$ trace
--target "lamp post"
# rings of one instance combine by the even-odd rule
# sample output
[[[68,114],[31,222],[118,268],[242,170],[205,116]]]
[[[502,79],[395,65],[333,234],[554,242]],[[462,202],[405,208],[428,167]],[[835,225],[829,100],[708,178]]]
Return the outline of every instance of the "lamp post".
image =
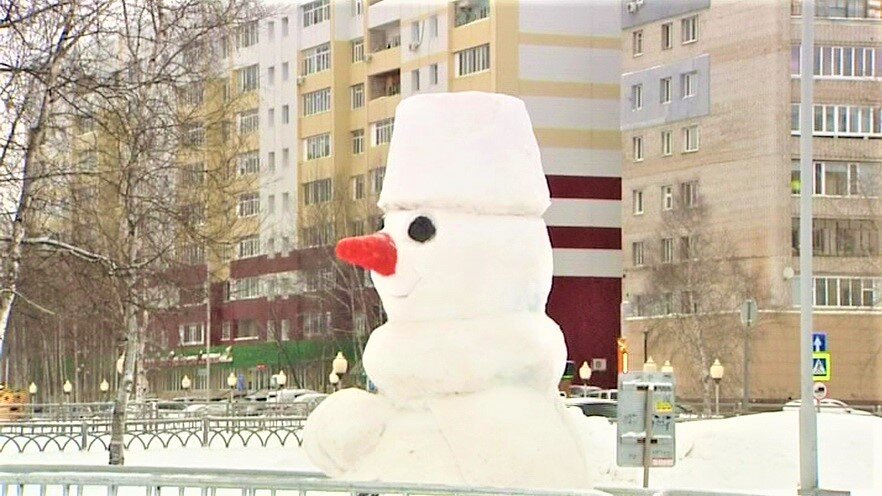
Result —
[[[232,406],[234,391],[238,381],[236,375],[231,371],[226,380],[227,384],[230,389],[230,393],[229,402]]]
[[[337,391],[338,385],[340,381],[340,379],[336,372],[332,371],[329,376],[329,381],[333,389],[333,391]]]
[[[285,386],[287,381],[287,376],[283,369],[276,376],[276,383],[278,388],[283,390]]]
[[[643,366],[643,372],[653,373],[658,371],[658,369],[657,365],[651,356],[649,356]]]
[[[669,360],[666,360],[662,366],[660,370],[661,372],[665,373],[669,373],[673,374],[674,370],[674,369]]]
[[[101,383],[99,384],[99,388],[102,394],[102,398],[105,402],[107,399],[107,397],[110,386],[108,382],[106,379],[102,379]]]
[[[714,381],[715,385],[715,414],[719,415],[720,382],[724,375],[724,368],[718,359],[716,358],[709,371],[711,377]]]
[[[339,381],[342,382],[342,379],[347,372],[348,368],[348,362],[344,355],[343,355],[342,351],[338,351],[336,356],[332,362],[332,369],[333,373],[337,375]]]
[[[592,368],[588,365],[587,361],[583,361],[583,363],[580,367],[578,372],[579,376],[582,381],[583,385],[587,385],[588,381],[589,381],[592,374]]]
[[[65,380],[65,381],[62,387],[64,401],[66,404],[69,403],[69,395],[71,394],[73,387],[69,380]],[[66,407],[63,414],[65,419],[68,417]]]
[[[36,408],[34,405],[37,401],[37,396],[38,389],[37,385],[33,382],[31,382],[28,388],[28,390],[30,397],[30,401],[32,414],[36,412]]]

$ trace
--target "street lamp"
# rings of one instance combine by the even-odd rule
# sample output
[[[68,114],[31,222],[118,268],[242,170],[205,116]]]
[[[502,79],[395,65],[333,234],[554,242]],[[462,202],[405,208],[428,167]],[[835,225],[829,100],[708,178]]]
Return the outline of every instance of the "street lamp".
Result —
[[[587,361],[583,361],[583,363],[580,367],[578,372],[579,376],[583,383],[585,386],[590,379],[592,374],[592,370],[588,364]]]
[[[714,381],[715,385],[715,411],[716,415],[719,415],[720,382],[724,375],[724,367],[717,358],[716,358],[709,371],[711,377]]]
[[[334,390],[336,392],[340,379],[338,375],[335,371],[332,371],[329,376],[329,380]]]
[[[184,375],[181,381],[181,386],[184,391],[188,391],[190,388],[192,384],[192,382],[188,375]]]
[[[348,368],[348,362],[341,351],[338,351],[336,356],[332,362],[332,367],[333,373],[337,375],[341,383],[343,378],[347,372]]]
[[[661,372],[665,373],[669,373],[673,374],[675,368],[671,365],[670,360],[666,360],[662,366],[660,370]]]
[[[287,376],[283,369],[276,376],[276,383],[279,389],[283,389],[286,384],[287,380]]]
[[[29,394],[33,396],[37,394],[38,390],[38,389],[37,385],[33,382],[31,382],[28,388],[28,390]]]
[[[231,371],[226,380],[227,384],[230,389],[230,397],[229,401],[232,405],[233,397],[233,393],[238,381],[236,375]]]
[[[99,388],[105,401],[106,401],[107,397],[107,394],[110,388],[109,382],[105,380],[107,379],[102,379],[101,383],[99,384]]]
[[[643,372],[653,373],[658,371],[658,368],[652,357],[650,355],[646,361],[643,366]]]
[[[69,380],[65,380],[62,387],[64,401],[65,403],[69,403],[69,396],[71,393],[73,388],[72,385]],[[65,415],[66,419],[67,415]]]

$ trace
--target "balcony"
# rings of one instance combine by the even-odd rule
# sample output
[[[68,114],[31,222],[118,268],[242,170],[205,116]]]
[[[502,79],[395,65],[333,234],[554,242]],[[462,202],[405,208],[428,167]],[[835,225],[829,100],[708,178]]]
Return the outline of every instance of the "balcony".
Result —
[[[454,20],[455,18],[454,27],[460,27],[489,17],[490,11],[489,0],[461,0],[455,4]]]
[[[400,24],[398,21],[384,25],[369,30],[370,46],[370,53],[375,53],[399,47],[401,43],[400,28]]]
[[[380,98],[395,96],[400,94],[401,85],[400,84],[400,69],[396,69],[390,71],[370,76],[368,80],[368,100],[374,100]]]

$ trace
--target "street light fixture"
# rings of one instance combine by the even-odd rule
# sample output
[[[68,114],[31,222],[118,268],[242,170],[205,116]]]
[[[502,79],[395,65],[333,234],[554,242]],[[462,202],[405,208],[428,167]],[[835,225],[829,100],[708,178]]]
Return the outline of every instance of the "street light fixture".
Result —
[[[332,364],[333,372],[339,376],[340,376],[346,373],[348,369],[348,362],[341,351],[338,351],[337,356],[333,359]]]
[[[234,390],[238,381],[236,375],[231,371],[226,380],[227,384],[230,389],[230,394],[229,401],[232,405]]]
[[[335,391],[337,390],[340,379],[338,375],[335,371],[332,371],[329,376],[329,381]]]
[[[192,382],[188,375],[184,375],[181,381],[181,386],[184,391],[185,391],[189,390],[192,385]]]
[[[643,366],[643,372],[653,373],[658,371],[658,369],[657,365],[651,356],[647,358],[647,359]]]
[[[38,390],[38,389],[37,385],[33,382],[31,382],[28,388],[29,394],[33,396],[37,394]]]
[[[675,368],[671,365],[670,360],[666,360],[662,366],[660,370],[661,372],[665,373],[669,373],[673,374]]]
[[[280,370],[280,371],[276,376],[276,382],[279,389],[284,389],[285,386],[287,381],[287,376],[284,370]]]
[[[583,383],[585,386],[590,379],[592,373],[592,368],[588,365],[587,361],[583,361],[583,363],[580,367],[578,372],[579,376]]]
[[[110,388],[109,382],[105,380],[107,379],[102,379],[101,383],[99,385],[99,390],[101,391],[103,399],[106,401],[107,397],[107,394]]]
[[[715,385],[715,414],[719,416],[719,407],[720,387],[720,383],[724,375],[725,370],[723,366],[717,357],[712,365],[709,370],[710,376],[714,381]]]

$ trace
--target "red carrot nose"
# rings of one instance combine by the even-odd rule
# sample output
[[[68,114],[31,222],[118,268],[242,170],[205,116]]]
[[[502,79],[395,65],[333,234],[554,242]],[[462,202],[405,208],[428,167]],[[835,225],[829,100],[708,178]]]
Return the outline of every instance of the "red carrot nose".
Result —
[[[390,236],[384,233],[377,233],[372,235],[346,238],[340,240],[336,246],[336,254],[338,258],[351,264],[374,271],[384,276],[389,276],[395,273],[397,258],[397,250],[394,242]]]

